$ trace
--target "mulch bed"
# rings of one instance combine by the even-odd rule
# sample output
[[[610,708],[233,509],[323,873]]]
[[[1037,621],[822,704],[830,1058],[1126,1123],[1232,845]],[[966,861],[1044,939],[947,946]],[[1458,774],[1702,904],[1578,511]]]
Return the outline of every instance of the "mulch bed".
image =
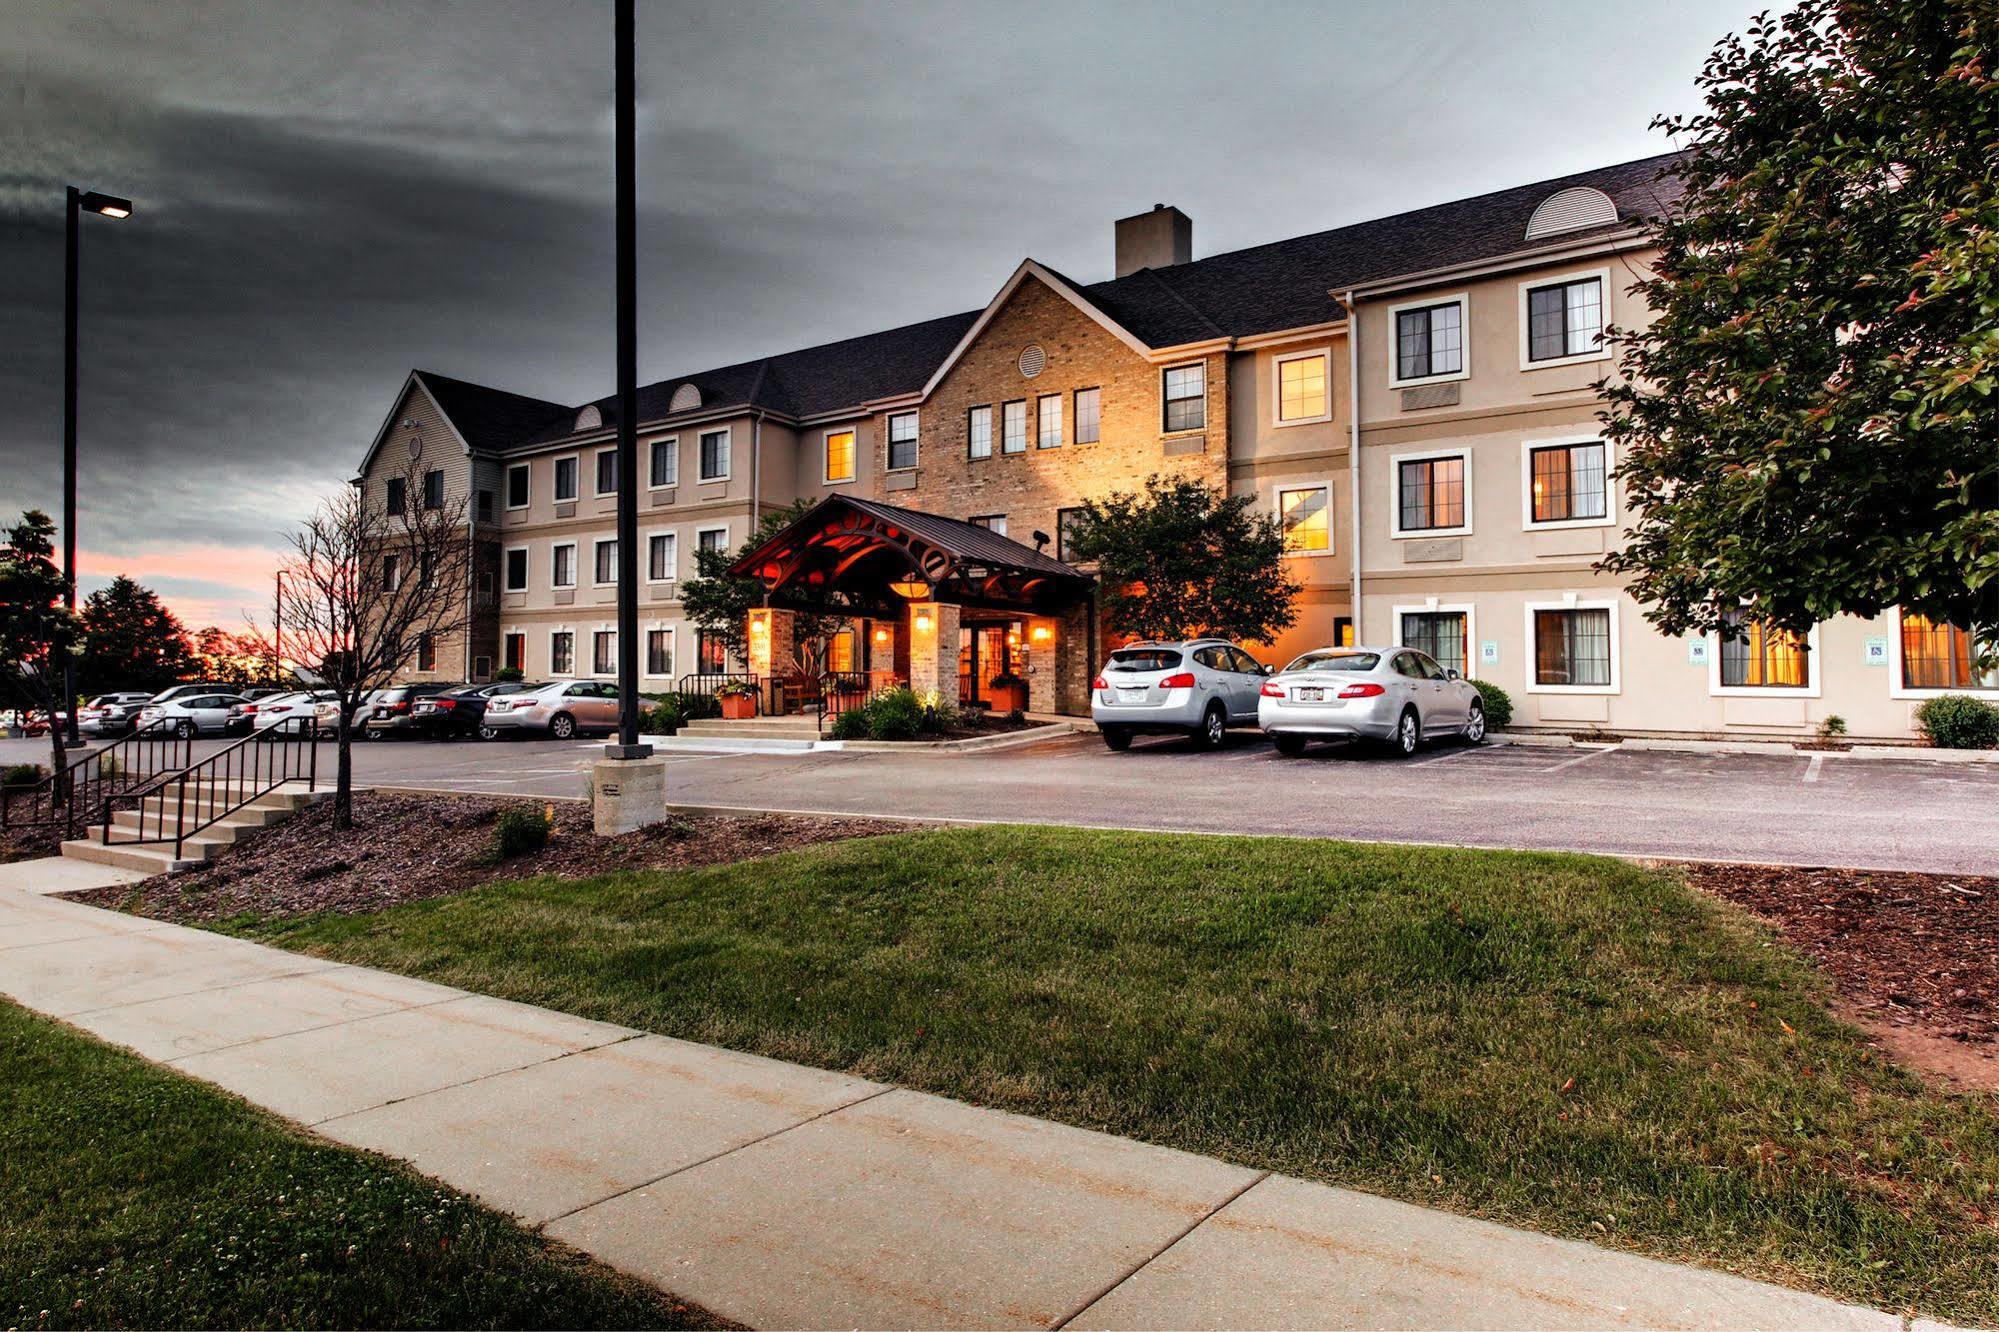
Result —
[[[459,892],[487,882],[547,875],[575,878],[628,869],[677,869],[739,861],[817,843],[900,831],[901,825],[883,820],[781,815],[676,817],[617,838],[598,838],[592,830],[590,805],[480,796],[361,793],[355,797],[355,829],[335,836],[330,802],[312,806],[290,820],[250,836],[203,869],[149,879],[136,888],[118,886],[74,894],[77,900],[176,922],[213,921],[241,916],[280,917],[326,912],[352,914]],[[494,823],[509,807],[552,811],[555,825],[544,850],[502,861],[494,855]]]
[[[63,833],[55,824],[43,826],[0,830],[0,863],[42,858],[59,855]]]

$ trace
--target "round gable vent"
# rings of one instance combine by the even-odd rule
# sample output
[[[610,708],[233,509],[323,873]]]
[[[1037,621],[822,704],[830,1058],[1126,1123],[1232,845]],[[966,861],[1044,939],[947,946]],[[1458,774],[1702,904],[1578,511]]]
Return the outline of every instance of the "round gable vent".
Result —
[[[579,432],[601,428],[603,424],[601,410],[593,404],[582,409],[577,415],[575,422],[574,429]]]
[[[683,383],[674,390],[669,402],[668,412],[675,413],[691,410],[699,407],[702,402],[701,392],[693,383]]]
[[[1019,372],[1025,377],[1032,378],[1042,373],[1046,365],[1046,356],[1044,350],[1038,345],[1029,345],[1020,352],[1018,363]]]
[[[1529,240],[1586,228],[1610,224],[1619,220],[1616,206],[1607,194],[1595,188],[1578,186],[1563,189],[1543,200],[1533,213],[1526,227],[1525,236]]]

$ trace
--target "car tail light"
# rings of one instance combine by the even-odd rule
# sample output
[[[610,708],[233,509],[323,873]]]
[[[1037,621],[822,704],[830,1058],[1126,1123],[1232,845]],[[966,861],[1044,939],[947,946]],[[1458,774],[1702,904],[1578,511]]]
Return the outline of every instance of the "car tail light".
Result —
[[[456,704],[455,700],[439,698],[433,701],[433,706],[438,709],[443,710],[450,710],[455,708]]]
[[[238,710],[244,715],[249,715],[259,713],[259,708],[257,704],[250,704],[242,705]]]
[[[1373,683],[1357,683],[1343,688],[1337,696],[1342,699],[1375,697],[1382,695],[1386,692],[1383,686]]]
[[[1099,674],[1091,681],[1091,688],[1094,690],[1103,690],[1109,687],[1103,675]]]
[[[406,701],[392,703],[386,710],[391,713],[397,713],[408,712],[410,709],[410,704]]]
[[[1158,682],[1158,687],[1164,689],[1194,688],[1197,683],[1192,673],[1186,672],[1181,672],[1166,677]]]
[[[1268,681],[1263,683],[1260,689],[1261,696],[1281,699],[1286,695],[1284,686],[1275,682]]]

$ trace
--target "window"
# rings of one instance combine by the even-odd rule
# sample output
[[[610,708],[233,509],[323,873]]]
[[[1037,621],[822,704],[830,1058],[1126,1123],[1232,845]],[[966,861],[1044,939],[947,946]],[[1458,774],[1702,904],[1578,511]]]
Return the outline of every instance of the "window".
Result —
[[[419,588],[426,590],[433,588],[436,581],[436,552],[431,550],[419,551]]]
[[[427,632],[419,634],[416,652],[416,670],[420,672],[433,672],[436,668],[436,650],[433,636]]]
[[[649,441],[649,483],[651,488],[669,488],[677,485],[678,460],[679,454],[677,436]]]
[[[1056,543],[1058,560],[1068,562],[1072,560],[1075,528],[1085,511],[1079,507],[1058,509]]]
[[[1720,634],[1718,683],[1724,688],[1806,689],[1810,686],[1809,641],[1795,634],[1772,627],[1754,618],[1752,612],[1745,608],[1724,612]]]
[[[655,628],[647,632],[645,674],[652,676],[667,677],[672,675],[674,667],[673,629]]]
[[[505,668],[525,673],[525,634],[518,632],[509,632],[503,636],[503,647],[502,660]]]
[[[476,511],[478,520],[484,522],[492,522],[494,517],[494,493],[489,489],[481,488],[476,493]]]
[[[578,459],[574,457],[556,459],[554,466],[554,499],[559,502],[573,502],[578,496]]]
[[[968,520],[972,525],[984,528],[1000,535],[1005,535],[1007,531],[1007,523],[1005,515],[974,516]]]
[[[444,475],[442,471],[434,469],[425,473],[422,480],[422,501],[424,510],[440,510],[444,504]]]
[[[398,554],[390,553],[383,555],[381,563],[381,587],[383,591],[392,592],[398,590],[401,585],[401,562]]]
[[[1320,486],[1278,489],[1277,507],[1282,525],[1285,549],[1294,553],[1326,552],[1331,549],[1330,497],[1329,486]]]
[[[474,657],[473,675],[475,680],[482,681],[489,679],[492,673],[490,656],[484,655],[479,655]]]
[[[614,539],[596,541],[594,547],[594,581],[598,586],[614,584],[617,580],[618,572],[618,542]]]
[[[1527,359],[1529,364],[1597,356],[1601,350],[1604,319],[1604,278],[1598,275],[1525,288]]]
[[[729,478],[731,465],[730,450],[731,438],[728,429],[705,432],[699,436],[699,480],[704,481],[723,480]]]
[[[1427,654],[1445,669],[1468,674],[1468,617],[1464,611],[1429,611],[1401,612],[1399,619],[1402,644]]]
[[[596,453],[596,494],[601,495],[615,494],[618,489],[618,471],[617,467],[618,455],[616,449],[602,449]]]
[[[599,629],[593,633],[593,674],[616,674],[618,668],[616,658],[616,631]]]
[[[1613,678],[1611,610],[1607,608],[1531,609],[1535,660],[1534,680],[1537,685],[1576,688],[1610,688]]]
[[[385,501],[387,515],[402,516],[406,511],[406,479],[399,476],[387,479]]]
[[[1984,645],[1956,625],[1935,623],[1917,614],[1903,612],[1900,619],[1901,685],[1906,690],[1999,689],[1999,668],[1977,672],[1974,667]]]
[[[648,541],[648,580],[654,582],[673,581],[677,576],[677,540],[674,534],[651,534]]]
[[[574,588],[576,581],[576,572],[575,568],[576,548],[574,542],[557,544],[552,548],[551,585],[555,588]]]
[[[697,552],[721,553],[726,550],[728,533],[725,527],[703,529],[697,532]]]
[[[1276,364],[1277,420],[1280,425],[1327,420],[1330,414],[1328,353],[1321,351],[1278,357]]]
[[[975,460],[990,458],[992,453],[992,408],[988,405],[970,407],[968,414],[968,458]]]
[[[918,458],[918,417],[916,413],[901,413],[888,417],[888,445],[887,464],[888,470],[904,470],[916,467]]]
[[[1396,520],[1398,534],[1465,530],[1467,522],[1465,455],[1398,460],[1396,473],[1397,501]]]
[[[1395,336],[1393,380],[1396,384],[1443,376],[1461,376],[1464,369],[1463,325],[1465,310],[1464,298],[1413,308],[1398,308],[1395,312]]]
[[[1075,443],[1082,444],[1099,442],[1101,426],[1101,390],[1095,387],[1076,390],[1074,397]]]
[[[826,432],[824,439],[824,457],[823,478],[826,483],[851,482],[856,478],[856,432],[852,429]]]
[[[701,629],[697,634],[697,666],[699,673],[706,675],[724,674],[727,670],[727,655],[726,644],[714,633]]]
[[[1585,523],[1605,520],[1608,514],[1605,446],[1599,442],[1530,448],[1529,453],[1529,521],[1534,524],[1568,522]]]
[[[1205,363],[1166,369],[1163,373],[1164,410],[1163,429],[1168,432],[1202,429],[1205,425]]]
[[[567,630],[551,632],[550,643],[551,674],[565,675],[573,673],[574,657],[574,633]]]
[[[505,590],[510,592],[525,591],[528,585],[529,571],[529,552],[527,548],[510,548],[505,553]]]
[[[510,466],[507,473],[506,498],[506,506],[510,509],[525,509],[530,503],[530,477],[531,473],[529,464],[522,463]]]
[[[1062,447],[1063,441],[1063,401],[1060,394],[1040,396],[1037,403],[1037,447],[1043,449]]]
[[[1355,645],[1355,634],[1352,616],[1335,617],[1333,641],[1337,647],[1351,647]]]
[[[1026,400],[1015,400],[1004,403],[1002,409],[1002,452],[1006,454],[1024,453],[1026,446]]]

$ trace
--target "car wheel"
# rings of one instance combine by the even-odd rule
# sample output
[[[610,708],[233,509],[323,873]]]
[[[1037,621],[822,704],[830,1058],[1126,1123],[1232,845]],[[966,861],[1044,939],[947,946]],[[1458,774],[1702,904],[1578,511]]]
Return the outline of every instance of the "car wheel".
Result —
[[[1486,720],[1481,703],[1474,701],[1470,706],[1467,722],[1463,730],[1463,737],[1466,742],[1475,745],[1483,742],[1486,734]]]
[[[558,714],[550,721],[549,730],[553,738],[566,741],[572,739],[576,732],[576,725],[574,719],[566,714]]]
[[[1100,733],[1105,744],[1110,750],[1120,752],[1128,750],[1132,742],[1132,732],[1124,727],[1112,726],[1103,726]]]
[[[1420,721],[1415,710],[1411,707],[1403,712],[1390,743],[1393,752],[1399,757],[1407,758],[1416,753],[1420,744],[1421,734]]]
[[[478,730],[478,735],[481,740],[488,741],[496,740],[500,734],[499,728],[482,725]]]
[[[1227,716],[1219,703],[1210,704],[1204,715],[1200,728],[1195,732],[1194,739],[1199,747],[1211,750],[1220,748],[1225,741],[1227,728]]]
[[[175,734],[178,738],[187,739],[195,737],[198,731],[192,720],[183,719],[176,724]]]
[[[1278,754],[1295,758],[1304,752],[1307,741],[1303,736],[1282,734],[1272,737]]]

